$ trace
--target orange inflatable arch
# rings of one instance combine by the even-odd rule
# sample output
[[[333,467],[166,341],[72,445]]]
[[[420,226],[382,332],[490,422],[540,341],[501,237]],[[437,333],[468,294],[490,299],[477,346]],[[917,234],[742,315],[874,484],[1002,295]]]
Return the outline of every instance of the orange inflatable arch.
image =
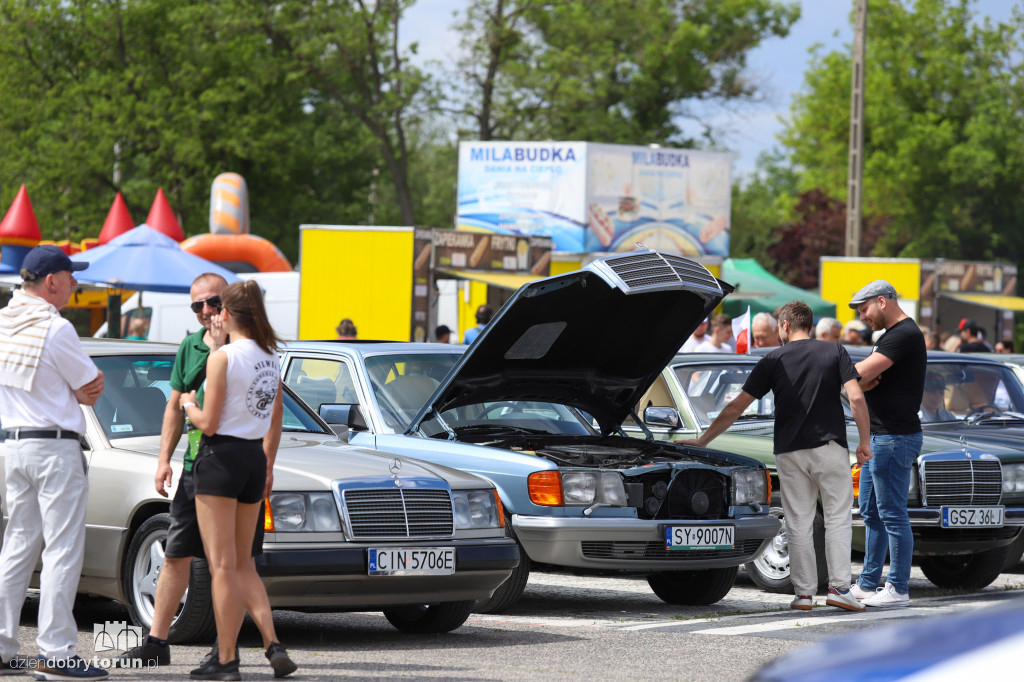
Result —
[[[239,269],[232,267],[227,268],[237,271],[279,272],[292,270],[292,266],[276,246],[264,238],[250,234],[225,234],[203,233],[184,240],[180,245],[184,251],[222,265],[234,263],[241,264],[248,264],[253,270]]]

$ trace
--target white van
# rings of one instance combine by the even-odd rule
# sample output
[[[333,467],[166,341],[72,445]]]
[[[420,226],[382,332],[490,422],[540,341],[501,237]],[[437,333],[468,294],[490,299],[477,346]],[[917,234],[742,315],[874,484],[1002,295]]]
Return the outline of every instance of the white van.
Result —
[[[190,309],[191,300],[187,293],[142,292],[142,304],[141,317],[149,320],[148,340],[178,343],[187,335],[200,329],[196,316]],[[296,340],[298,331],[299,291],[299,271],[278,272],[239,273],[239,278],[257,280],[265,293],[265,302],[269,319],[277,334],[284,340]],[[136,316],[134,312],[138,306],[139,293],[135,293],[122,303],[122,338],[128,335],[128,322]],[[107,326],[105,322],[93,336],[106,337]]]

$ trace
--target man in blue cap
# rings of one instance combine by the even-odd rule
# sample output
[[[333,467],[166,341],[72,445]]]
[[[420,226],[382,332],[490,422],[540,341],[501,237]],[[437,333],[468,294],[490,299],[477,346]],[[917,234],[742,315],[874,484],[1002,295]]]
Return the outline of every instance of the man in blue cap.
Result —
[[[913,538],[907,507],[911,467],[921,451],[923,440],[918,409],[922,401],[927,359],[924,337],[917,323],[900,308],[894,286],[883,280],[875,280],[855,294],[849,305],[873,331],[885,330],[868,357],[856,364],[870,414],[872,460],[861,470],[859,503],[865,526],[865,556],[862,573],[850,592],[868,607],[907,607],[910,603],[908,586],[913,550]],[[878,587],[887,550],[890,557],[889,572],[884,587]]]
[[[79,630],[72,612],[84,557],[86,504],[88,495],[87,465],[79,440],[87,425],[79,404],[95,405],[104,388],[103,375],[82,348],[73,325],[59,314],[77,285],[73,272],[85,269],[88,263],[74,263],[57,247],[44,244],[27,253],[20,272],[24,283],[0,314],[0,421],[7,432],[5,445],[6,499],[9,517],[0,554],[0,675],[32,668],[40,679],[101,679],[109,673],[92,666],[75,654]],[[38,630],[39,659],[31,662],[17,655],[19,620],[28,585],[41,552],[42,563]]]

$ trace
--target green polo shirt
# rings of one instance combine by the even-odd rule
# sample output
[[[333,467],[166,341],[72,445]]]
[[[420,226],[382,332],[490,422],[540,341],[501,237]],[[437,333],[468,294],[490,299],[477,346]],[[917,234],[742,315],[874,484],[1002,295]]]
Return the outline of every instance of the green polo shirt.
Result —
[[[206,330],[202,329],[185,338],[179,347],[171,373],[170,384],[173,389],[185,393],[197,390],[197,403],[201,408],[205,385],[205,369],[210,350],[203,340]],[[184,467],[185,471],[191,471],[198,448],[198,437],[189,436],[189,446],[184,459]]]

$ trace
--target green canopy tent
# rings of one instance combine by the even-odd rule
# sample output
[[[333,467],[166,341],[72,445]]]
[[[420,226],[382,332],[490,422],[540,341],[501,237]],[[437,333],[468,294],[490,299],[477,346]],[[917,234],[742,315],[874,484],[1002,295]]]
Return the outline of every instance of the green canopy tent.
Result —
[[[771,313],[778,307],[794,300],[801,300],[809,305],[815,317],[835,317],[836,305],[811,292],[788,284],[771,274],[752,258],[742,259],[729,259],[723,260],[721,279],[736,287],[736,291],[726,297],[722,304],[723,313],[733,317],[743,314],[749,304],[752,315],[762,311]]]

